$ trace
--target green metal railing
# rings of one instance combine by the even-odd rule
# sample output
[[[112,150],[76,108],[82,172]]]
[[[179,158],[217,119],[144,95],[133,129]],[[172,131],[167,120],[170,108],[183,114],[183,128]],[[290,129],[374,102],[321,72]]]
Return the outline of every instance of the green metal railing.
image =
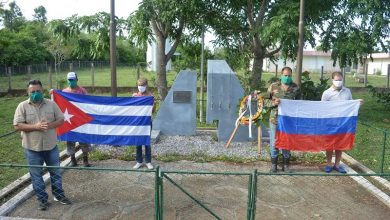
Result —
[[[258,172],[256,169],[251,172],[217,172],[195,171],[175,171],[171,170],[167,171],[161,170],[159,166],[152,170],[126,169],[99,168],[97,167],[68,167],[46,166],[23,165],[7,164],[0,164],[0,169],[5,167],[12,168],[40,167],[47,168],[58,168],[66,170],[80,170],[99,171],[122,172],[152,173],[154,173],[154,186],[155,190],[154,195],[154,201],[155,205],[154,214],[156,220],[162,220],[164,213],[164,180],[170,183],[186,195],[194,202],[216,219],[223,219],[200,200],[193,195],[182,186],[170,177],[169,174],[190,175],[212,175],[235,176],[248,176],[248,188],[247,190],[248,194],[246,203],[247,207],[246,215],[248,220],[255,220],[258,182],[258,178],[265,176],[344,176],[342,177],[351,176],[373,176],[390,177],[390,173],[374,174],[361,174],[357,173],[351,174],[327,173],[278,173]]]
[[[386,173],[390,172],[390,151],[387,149],[390,148],[389,131],[367,124],[368,123],[359,122],[358,125],[357,132],[356,130],[355,146],[353,150],[346,152],[356,159],[361,163],[372,170],[377,173]]]

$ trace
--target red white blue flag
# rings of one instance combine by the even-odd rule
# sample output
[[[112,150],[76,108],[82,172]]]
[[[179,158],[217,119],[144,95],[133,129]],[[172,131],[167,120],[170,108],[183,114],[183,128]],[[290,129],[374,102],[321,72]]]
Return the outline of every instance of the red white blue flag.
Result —
[[[57,128],[58,139],[64,141],[71,141],[94,144],[121,145],[150,145],[150,140],[152,113],[154,99],[152,96],[134,97],[109,97],[84,95],[62,92],[56,89],[53,93],[54,100],[60,108],[64,115],[65,120],[63,125]]]
[[[323,150],[351,150],[354,144],[357,120],[358,112],[360,105],[360,100],[330,101],[315,101],[293,100],[287,100],[283,99],[279,105],[278,110],[278,122],[276,134],[276,141],[275,146],[280,149],[317,152]]]

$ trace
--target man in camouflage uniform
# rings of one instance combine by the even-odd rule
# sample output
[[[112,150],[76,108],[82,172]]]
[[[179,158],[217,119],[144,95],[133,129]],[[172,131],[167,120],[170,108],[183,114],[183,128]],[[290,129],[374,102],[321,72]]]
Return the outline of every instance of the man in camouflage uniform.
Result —
[[[275,141],[276,129],[278,121],[278,106],[280,103],[280,99],[290,99],[297,100],[301,98],[301,92],[298,86],[292,80],[292,69],[289,67],[283,67],[282,72],[281,81],[277,82],[271,84],[268,89],[268,97],[265,101],[265,106],[271,109],[270,116],[270,141],[271,167],[271,172],[277,172],[277,165],[279,150],[275,145]],[[283,166],[282,171],[290,172],[289,166],[290,154],[290,150],[282,150],[283,158]]]

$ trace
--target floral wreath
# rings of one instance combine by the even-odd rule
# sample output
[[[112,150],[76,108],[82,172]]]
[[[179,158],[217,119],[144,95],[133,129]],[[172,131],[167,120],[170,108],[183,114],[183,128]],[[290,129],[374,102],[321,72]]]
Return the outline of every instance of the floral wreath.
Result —
[[[236,125],[240,124],[249,125],[263,119],[263,115],[267,112],[264,108],[264,98],[260,95],[260,91],[255,91],[249,95],[246,96],[241,100],[239,110],[239,114],[238,112],[239,117],[237,118]],[[257,106],[256,112],[253,116],[250,108],[252,105],[252,101],[256,101],[256,108]],[[250,114],[247,116],[243,115],[249,110]]]

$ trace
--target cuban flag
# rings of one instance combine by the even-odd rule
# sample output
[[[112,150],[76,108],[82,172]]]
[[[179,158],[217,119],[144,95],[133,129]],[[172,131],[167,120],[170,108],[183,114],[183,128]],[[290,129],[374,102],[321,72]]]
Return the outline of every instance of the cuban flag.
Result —
[[[278,121],[275,146],[280,149],[317,152],[323,150],[351,150],[353,147],[355,136],[358,112],[360,105],[360,100],[326,101],[316,101],[290,100],[282,99],[278,107]]]
[[[154,100],[153,96],[133,97],[111,97],[84,95],[62,92],[56,89],[53,93],[53,98],[61,110],[64,114],[64,124],[57,128],[58,139],[62,141],[72,141],[84,143],[95,144],[117,145],[121,146],[128,145],[150,145],[150,136],[151,130],[152,112]]]

